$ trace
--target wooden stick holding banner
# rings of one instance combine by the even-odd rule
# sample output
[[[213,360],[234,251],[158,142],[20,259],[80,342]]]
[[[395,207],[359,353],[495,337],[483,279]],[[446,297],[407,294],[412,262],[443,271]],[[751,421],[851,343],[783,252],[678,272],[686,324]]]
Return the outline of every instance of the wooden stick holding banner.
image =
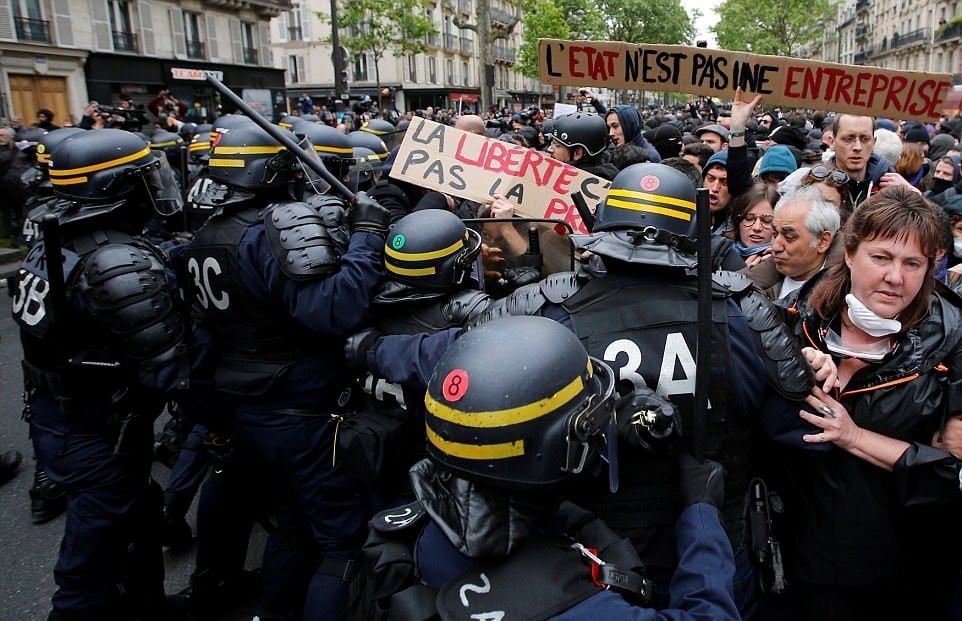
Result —
[[[731,99],[739,86],[749,96],[762,93],[764,103],[909,120],[938,120],[952,80],[949,74],[894,70],[684,46],[541,39],[539,43],[540,78],[542,82],[555,85],[589,86],[689,93]]]
[[[570,195],[579,191],[592,213],[606,195],[610,182],[552,158],[543,152],[471,133],[421,118],[414,118],[408,128],[391,170],[392,177],[417,185],[481,203],[490,202],[492,194],[499,193],[516,205],[516,214],[529,217],[561,219],[568,223],[577,234],[588,232]]]

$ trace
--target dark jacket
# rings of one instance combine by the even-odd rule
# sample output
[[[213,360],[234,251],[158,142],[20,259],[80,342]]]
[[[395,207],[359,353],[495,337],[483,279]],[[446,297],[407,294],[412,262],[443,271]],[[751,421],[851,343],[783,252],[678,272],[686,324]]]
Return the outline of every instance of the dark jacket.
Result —
[[[944,289],[932,295],[930,315],[896,339],[898,343],[889,356],[856,372],[842,391],[835,394],[859,427],[908,442],[911,446],[890,473],[835,446],[823,453],[786,449],[778,451],[789,528],[786,554],[791,580],[841,589],[901,584],[915,601],[938,605],[938,578],[958,574],[958,552],[950,525],[957,524],[959,493],[958,462],[948,454],[928,446],[947,413],[957,413],[962,395],[962,331],[959,300]],[[828,352],[823,339],[824,330],[833,325],[836,332],[840,330],[838,317],[823,322],[806,303],[818,275],[786,300],[789,311],[785,317],[803,343]]]

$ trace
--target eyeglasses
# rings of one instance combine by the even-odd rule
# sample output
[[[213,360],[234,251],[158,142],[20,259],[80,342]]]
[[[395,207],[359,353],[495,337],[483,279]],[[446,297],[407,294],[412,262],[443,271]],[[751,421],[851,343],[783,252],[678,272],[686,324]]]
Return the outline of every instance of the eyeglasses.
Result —
[[[742,217],[741,223],[742,225],[751,227],[755,224],[756,220],[760,220],[763,227],[768,228],[772,228],[774,216],[770,215],[764,215],[760,216],[756,214],[747,214]]]
[[[820,164],[811,168],[808,173],[813,180],[828,183],[835,186],[843,186],[848,184],[850,180],[849,174],[841,170],[829,168]]]
[[[846,145],[853,145],[857,142],[864,144],[870,144],[875,141],[875,137],[871,135],[843,135],[836,140]]]

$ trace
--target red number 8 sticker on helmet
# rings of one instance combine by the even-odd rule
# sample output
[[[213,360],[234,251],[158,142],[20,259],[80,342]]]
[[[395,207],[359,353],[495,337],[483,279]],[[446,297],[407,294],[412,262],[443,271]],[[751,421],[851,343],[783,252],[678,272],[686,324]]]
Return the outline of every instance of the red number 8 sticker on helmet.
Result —
[[[658,177],[653,175],[645,175],[640,181],[640,185],[641,189],[647,192],[653,192],[658,189],[660,185],[660,181]]]
[[[466,394],[469,387],[469,377],[467,372],[462,369],[454,369],[447,374],[442,383],[442,393],[444,398],[450,402],[456,402],[463,398]]]

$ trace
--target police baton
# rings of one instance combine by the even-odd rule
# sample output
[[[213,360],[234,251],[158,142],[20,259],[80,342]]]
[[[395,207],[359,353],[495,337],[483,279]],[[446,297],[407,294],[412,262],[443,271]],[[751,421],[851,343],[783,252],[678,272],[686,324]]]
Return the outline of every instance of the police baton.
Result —
[[[188,206],[189,182],[189,169],[188,164],[189,148],[186,141],[178,147],[180,158],[179,166],[181,178],[181,189],[183,225],[185,231],[191,231],[190,215]]]
[[[47,214],[42,219],[40,225],[44,247],[44,254],[48,286],[48,298],[51,303],[44,305],[49,320],[55,331],[63,311],[63,304],[66,300],[61,237],[60,232],[60,223],[58,217],[53,214]],[[59,338],[55,338],[55,342],[60,343]],[[58,357],[59,362],[63,362],[62,358]]]
[[[265,118],[254,110],[235,93],[227,87],[219,80],[208,73],[206,79],[213,87],[226,97],[240,110],[273,138],[283,145],[305,165],[322,178],[346,200],[352,205],[356,203],[356,196],[319,161],[310,157],[294,139],[291,133],[271,123]]]
[[[698,294],[697,314],[698,328],[696,361],[695,404],[692,421],[692,432],[691,455],[700,462],[704,460],[704,452],[709,384],[711,364],[712,306],[712,264],[709,189],[701,188],[696,191],[697,272]]]

